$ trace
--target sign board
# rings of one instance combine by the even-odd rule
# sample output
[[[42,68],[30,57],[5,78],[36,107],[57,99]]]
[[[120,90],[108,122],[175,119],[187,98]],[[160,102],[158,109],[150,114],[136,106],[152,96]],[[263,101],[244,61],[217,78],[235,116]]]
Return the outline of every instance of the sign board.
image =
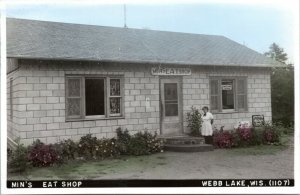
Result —
[[[232,85],[222,85],[222,90],[232,90]]]
[[[170,76],[178,76],[187,75],[191,75],[191,69],[189,68],[168,68],[156,67],[152,67],[151,70],[151,74],[153,75]]]
[[[252,115],[252,123],[253,127],[258,127],[263,125],[264,123],[264,115]]]

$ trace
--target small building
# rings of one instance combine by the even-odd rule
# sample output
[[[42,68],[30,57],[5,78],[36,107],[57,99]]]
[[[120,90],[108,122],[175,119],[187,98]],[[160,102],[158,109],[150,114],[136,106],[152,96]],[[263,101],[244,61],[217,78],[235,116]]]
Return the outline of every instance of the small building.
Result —
[[[232,129],[240,121],[252,121],[252,115],[263,115],[266,121],[271,120],[271,98],[270,79],[271,67],[280,64],[271,59],[223,36],[193,34],[147,30],[49,22],[7,18],[7,60],[8,136],[12,139],[20,138],[22,143],[29,144],[38,139],[46,143],[54,143],[67,138],[77,140],[82,136],[90,133],[100,138],[104,137],[109,138],[116,136],[115,130],[119,127],[128,129],[130,133],[135,133],[146,129],[152,132],[156,132],[160,135],[173,135],[189,133],[186,117],[192,106],[199,108],[205,106],[209,107],[215,118],[214,124],[218,128]]]

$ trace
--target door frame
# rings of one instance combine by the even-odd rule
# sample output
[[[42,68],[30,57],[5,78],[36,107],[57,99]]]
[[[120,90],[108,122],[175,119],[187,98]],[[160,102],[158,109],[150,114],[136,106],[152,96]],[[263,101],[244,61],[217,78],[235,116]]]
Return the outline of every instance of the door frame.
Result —
[[[177,79],[178,81],[179,88],[178,93],[178,114],[181,131],[182,135],[184,133],[183,124],[183,77],[181,76],[159,76],[159,109],[160,127],[160,135],[163,135],[163,130],[162,126],[163,124],[163,120],[165,116],[163,116],[163,106],[164,106],[162,102],[161,93],[163,93],[161,87],[162,82],[160,81],[163,79]]]

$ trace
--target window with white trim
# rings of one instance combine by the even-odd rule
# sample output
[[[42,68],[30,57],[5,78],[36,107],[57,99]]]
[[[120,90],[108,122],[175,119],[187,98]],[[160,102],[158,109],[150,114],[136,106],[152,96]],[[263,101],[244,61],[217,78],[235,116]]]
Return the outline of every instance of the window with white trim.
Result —
[[[124,87],[122,87],[123,83],[123,78],[115,76],[84,76],[70,75],[66,77],[66,116],[67,120],[78,119],[97,119],[115,117],[123,117],[123,91]]]
[[[210,106],[212,111],[217,112],[222,112],[243,111],[247,111],[247,78],[245,77],[211,77],[209,86],[210,88]]]

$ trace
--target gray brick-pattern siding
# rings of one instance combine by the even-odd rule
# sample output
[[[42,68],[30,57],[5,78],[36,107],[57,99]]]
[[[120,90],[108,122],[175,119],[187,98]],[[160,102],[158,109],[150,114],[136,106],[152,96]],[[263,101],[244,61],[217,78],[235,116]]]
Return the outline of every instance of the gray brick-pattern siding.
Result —
[[[14,78],[14,114],[13,121],[8,123],[10,133],[13,138],[20,137],[22,143],[29,144],[35,139],[39,139],[46,143],[52,143],[69,138],[77,140],[82,136],[91,133],[99,138],[105,137],[110,138],[116,136],[115,130],[120,126],[129,130],[131,134],[147,129],[152,132],[159,131],[160,126],[159,77],[150,74],[151,65],[144,65],[104,63],[54,62],[24,61],[20,65],[17,74],[12,74],[9,76]],[[216,70],[209,68],[192,68],[192,76],[183,76],[183,95],[184,131],[188,133],[186,118],[186,114],[193,105],[199,108],[203,106],[209,106],[209,82],[208,78],[211,76],[247,76],[248,80],[248,111],[239,113],[215,114],[215,123],[217,127],[224,125],[226,129],[233,128],[233,125],[242,120],[251,120],[251,115],[256,114],[264,114],[267,121],[271,119],[270,76],[268,71],[264,71],[252,69],[229,69],[219,68]],[[125,114],[124,118],[116,119],[102,119],[90,121],[76,121],[68,122],[65,118],[65,74],[106,75],[124,75],[124,100]],[[150,106],[146,107],[146,99],[150,99]],[[8,109],[8,116],[10,112]]]

